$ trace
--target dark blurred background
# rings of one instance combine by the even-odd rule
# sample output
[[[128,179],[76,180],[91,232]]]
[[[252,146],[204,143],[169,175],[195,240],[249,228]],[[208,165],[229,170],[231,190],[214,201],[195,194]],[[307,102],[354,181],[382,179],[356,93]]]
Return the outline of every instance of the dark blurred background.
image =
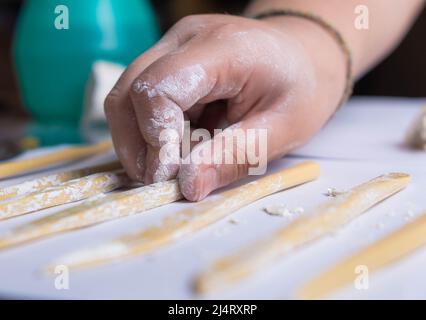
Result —
[[[356,86],[355,95],[378,95],[415,97],[426,96],[426,10],[424,10],[408,35],[400,46],[393,54],[361,80]],[[12,38],[16,20],[22,0],[1,0],[0,5],[0,118],[6,115],[11,116],[25,117],[25,111],[21,105],[14,75],[10,52]],[[241,12],[248,1],[202,0],[175,0],[171,1],[163,0],[152,0],[162,31],[166,30],[175,22],[184,16],[197,13],[224,13],[237,14]]]

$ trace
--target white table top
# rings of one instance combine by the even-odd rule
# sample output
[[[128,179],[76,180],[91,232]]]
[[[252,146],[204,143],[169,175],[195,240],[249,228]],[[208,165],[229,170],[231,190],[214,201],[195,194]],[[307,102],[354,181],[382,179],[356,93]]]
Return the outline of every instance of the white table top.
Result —
[[[282,299],[291,298],[296,289],[321,271],[406,223],[426,209],[426,199],[424,194],[426,187],[426,153],[409,151],[402,144],[405,132],[424,100],[387,98],[358,98],[350,102],[309,145],[298,151],[292,156],[275,162],[268,167],[270,172],[307,159],[314,159],[322,165],[322,173],[319,180],[260,200],[236,212],[231,216],[240,222],[233,225],[226,219],[202,231],[175,244],[148,255],[134,258],[115,264],[80,272],[70,272],[70,290],[56,290],[53,278],[42,276],[39,269],[65,253],[91,245],[95,245],[119,235],[154,224],[162,218],[192,204],[181,202],[172,204],[140,214],[42,240],[31,244],[0,252],[0,297],[58,298],[101,299],[107,298],[132,299],[175,299],[198,298],[191,293],[192,278],[212,261],[289,223],[289,218],[268,216],[262,209],[268,204],[283,203],[291,207],[311,208],[327,199],[322,194],[329,188],[346,189],[389,171],[403,171],[413,175],[413,181],[407,189],[372,209],[335,234],[324,238],[289,254],[244,283],[225,292],[220,292],[207,298],[242,299]],[[396,263],[370,276],[370,289],[360,291],[350,287],[335,294],[332,298],[378,299],[397,298],[426,299],[426,279],[424,272],[426,265],[426,247]],[[0,233],[13,227],[56,212],[56,208],[1,222]],[[5,186],[26,178],[0,182]],[[83,162],[87,164],[100,161],[99,157]]]

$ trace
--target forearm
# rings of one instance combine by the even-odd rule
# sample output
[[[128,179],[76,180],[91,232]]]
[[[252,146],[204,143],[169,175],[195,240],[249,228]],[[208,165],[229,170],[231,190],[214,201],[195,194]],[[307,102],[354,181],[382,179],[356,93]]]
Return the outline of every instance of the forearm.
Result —
[[[250,6],[246,9],[246,14],[250,16],[273,9],[293,9],[311,13],[319,16],[334,26],[340,32],[347,42],[352,52],[353,58],[353,68],[354,76],[357,78],[367,71],[384,58],[399,42],[405,34],[411,25],[425,0],[366,0],[361,3],[369,8],[369,30],[358,30],[355,26],[355,22],[356,16],[355,9],[360,3],[358,0],[302,0],[258,0],[252,2]]]

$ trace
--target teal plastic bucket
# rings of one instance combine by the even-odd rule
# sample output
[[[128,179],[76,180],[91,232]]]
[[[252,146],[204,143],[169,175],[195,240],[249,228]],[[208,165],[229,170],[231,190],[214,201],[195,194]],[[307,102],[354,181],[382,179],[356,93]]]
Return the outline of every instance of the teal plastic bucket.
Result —
[[[155,43],[159,37],[159,29],[150,2],[142,0],[27,0],[24,4],[18,20],[13,50],[18,81],[24,105],[39,126],[55,126],[78,127],[82,113],[85,87],[93,63],[99,59],[120,63],[126,65]]]

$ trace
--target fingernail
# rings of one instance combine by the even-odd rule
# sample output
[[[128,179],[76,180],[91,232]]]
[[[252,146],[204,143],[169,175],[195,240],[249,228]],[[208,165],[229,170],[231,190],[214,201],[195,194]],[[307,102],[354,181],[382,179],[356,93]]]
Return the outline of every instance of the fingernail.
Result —
[[[178,179],[181,191],[185,198],[190,201],[197,201],[196,198],[196,188],[195,184],[196,184],[195,180],[197,175],[198,175],[198,166],[191,164],[183,164],[180,168],[178,175]]]
[[[205,169],[200,169],[200,166],[191,164],[189,165],[182,165],[179,173],[178,178],[182,194],[184,195],[187,200],[194,201],[199,201],[203,199],[212,191],[216,188],[216,184],[217,178],[216,171],[213,167],[209,167]]]

